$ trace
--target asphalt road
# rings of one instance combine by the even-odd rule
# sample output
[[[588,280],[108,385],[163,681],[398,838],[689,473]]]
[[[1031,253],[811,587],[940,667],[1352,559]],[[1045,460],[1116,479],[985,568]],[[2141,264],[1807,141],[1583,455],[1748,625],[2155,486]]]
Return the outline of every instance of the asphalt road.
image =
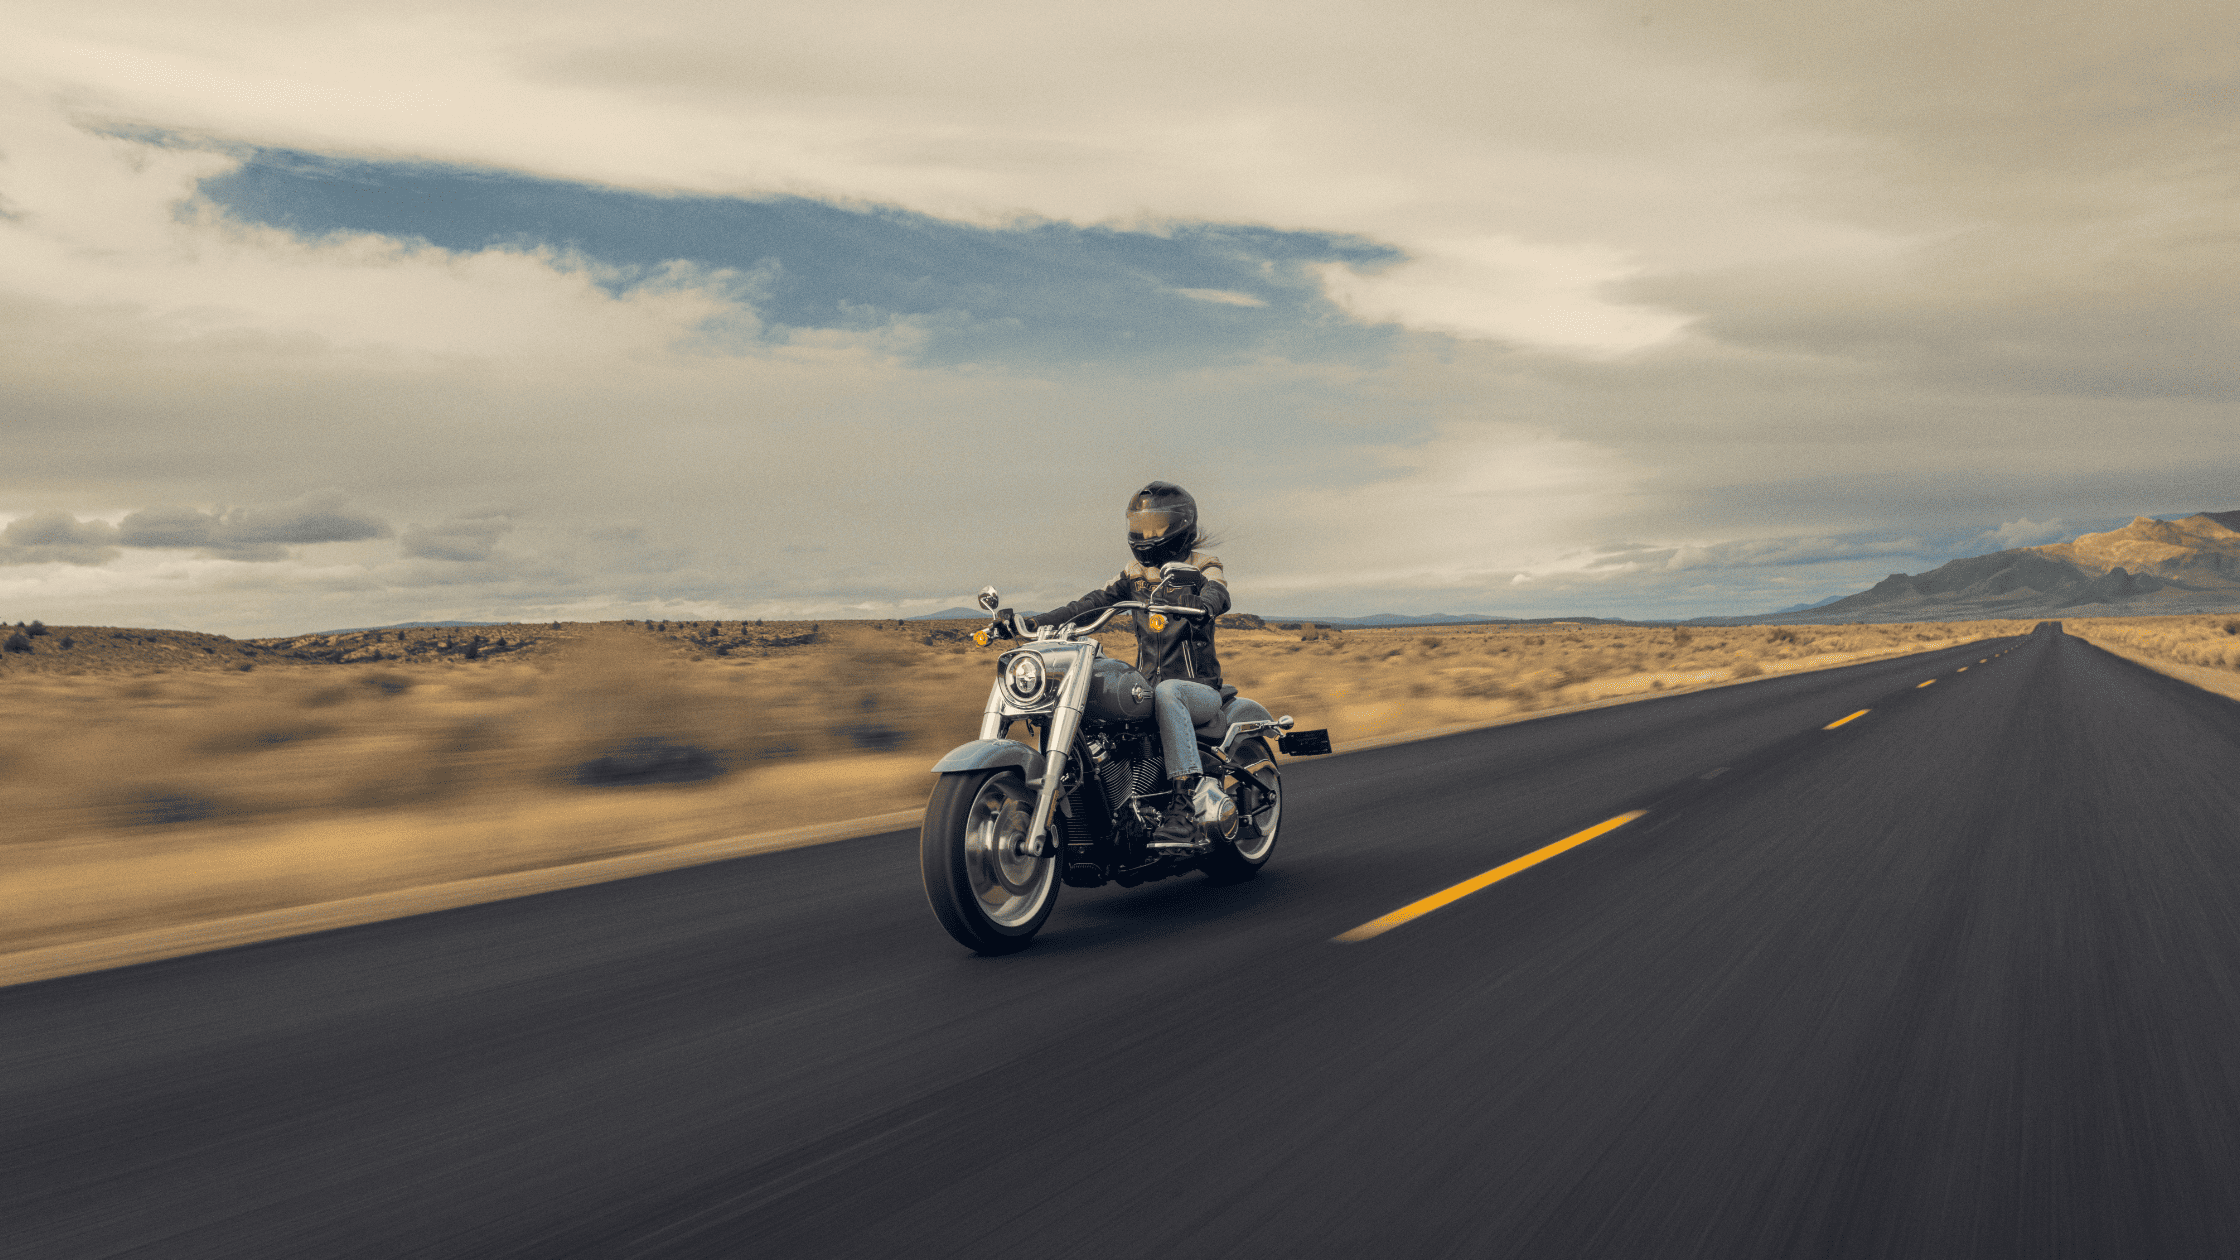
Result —
[[[1261,880],[1227,889],[1190,878],[1128,890],[1068,891],[1037,946],[1011,959],[974,958],[935,926],[916,881],[914,836],[887,835],[0,991],[0,1253],[10,1257],[797,1256],[2143,1257],[2240,1255],[2240,709],[2046,628],[2032,636],[1288,765],[1286,834]],[[1633,809],[1641,818],[1369,940],[1332,937]]]

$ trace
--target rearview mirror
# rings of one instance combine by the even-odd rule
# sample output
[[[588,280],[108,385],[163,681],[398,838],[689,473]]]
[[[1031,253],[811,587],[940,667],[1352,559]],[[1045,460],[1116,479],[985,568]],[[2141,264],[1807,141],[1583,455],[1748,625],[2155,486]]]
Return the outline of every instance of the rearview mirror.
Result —
[[[977,596],[977,602],[980,608],[993,613],[998,607],[1000,602],[998,593],[993,586],[988,586],[981,589]]]

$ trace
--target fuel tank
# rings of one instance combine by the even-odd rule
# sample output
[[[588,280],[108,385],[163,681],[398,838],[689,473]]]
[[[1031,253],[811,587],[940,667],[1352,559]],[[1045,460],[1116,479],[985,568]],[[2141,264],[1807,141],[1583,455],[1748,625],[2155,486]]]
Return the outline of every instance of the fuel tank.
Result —
[[[1096,659],[1086,703],[1088,715],[1107,721],[1124,721],[1144,719],[1153,712],[1152,687],[1137,670],[1116,659],[1101,656]]]

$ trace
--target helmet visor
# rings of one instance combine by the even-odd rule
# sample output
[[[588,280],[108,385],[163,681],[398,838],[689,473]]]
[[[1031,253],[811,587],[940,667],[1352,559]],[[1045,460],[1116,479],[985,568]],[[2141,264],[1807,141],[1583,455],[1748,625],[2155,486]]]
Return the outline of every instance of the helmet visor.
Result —
[[[1172,510],[1148,508],[1130,511],[1127,515],[1128,537],[1131,544],[1137,544],[1164,541],[1183,527],[1186,518],[1184,513]]]

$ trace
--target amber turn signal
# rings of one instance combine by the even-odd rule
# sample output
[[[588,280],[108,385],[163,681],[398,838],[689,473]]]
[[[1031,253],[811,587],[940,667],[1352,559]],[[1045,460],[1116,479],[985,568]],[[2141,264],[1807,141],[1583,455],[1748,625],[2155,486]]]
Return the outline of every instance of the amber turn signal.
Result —
[[[988,631],[983,629],[972,633],[972,641],[978,646],[985,647],[989,645],[991,639]]]

